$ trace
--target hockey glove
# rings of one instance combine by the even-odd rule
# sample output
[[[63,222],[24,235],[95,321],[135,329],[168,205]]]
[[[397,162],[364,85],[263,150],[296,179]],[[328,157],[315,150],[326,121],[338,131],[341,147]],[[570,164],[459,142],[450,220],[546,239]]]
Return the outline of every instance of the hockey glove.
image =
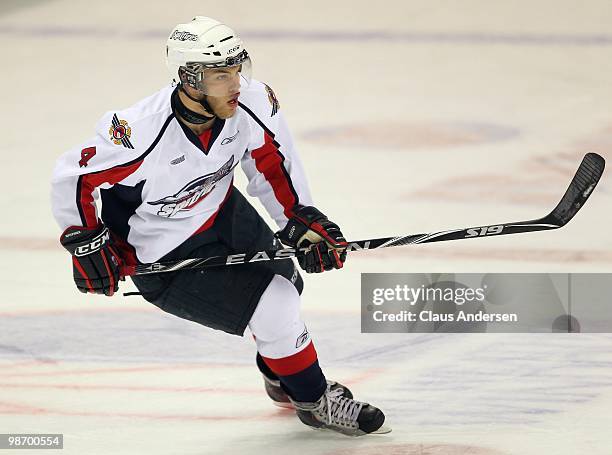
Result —
[[[326,216],[314,207],[296,205],[293,210],[294,216],[290,218],[285,228],[276,234],[277,238],[290,247],[300,249],[307,248],[306,254],[298,256],[298,261],[302,269],[309,273],[319,273],[329,270],[342,268],[346,258],[346,249],[348,245],[338,225],[328,220]]]
[[[60,237],[60,242],[72,255],[74,281],[80,292],[87,293],[104,294],[111,297],[118,289],[118,281],[123,278],[120,273],[121,258],[113,247],[109,232],[104,225],[100,224],[97,228],[68,227]]]

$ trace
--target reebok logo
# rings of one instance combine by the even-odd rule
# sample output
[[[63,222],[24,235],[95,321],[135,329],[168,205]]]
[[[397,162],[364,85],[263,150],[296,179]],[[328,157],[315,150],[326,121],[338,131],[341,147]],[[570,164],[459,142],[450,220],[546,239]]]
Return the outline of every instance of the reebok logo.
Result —
[[[239,133],[239,129],[234,135],[223,139],[221,143],[221,145],[226,145],[234,141],[238,135]]]
[[[176,165],[181,163],[185,161],[185,156],[183,155],[170,161],[170,165]]]
[[[295,347],[298,348],[303,345],[309,339],[309,335],[308,330],[306,326],[304,326],[304,330],[301,335],[298,336]]]

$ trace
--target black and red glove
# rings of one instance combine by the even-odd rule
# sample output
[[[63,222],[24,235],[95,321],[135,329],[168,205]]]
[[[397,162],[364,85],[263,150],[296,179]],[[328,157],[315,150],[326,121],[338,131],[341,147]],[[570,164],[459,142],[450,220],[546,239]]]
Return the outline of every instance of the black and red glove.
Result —
[[[276,237],[288,246],[299,249],[308,248],[307,252],[303,255],[298,255],[298,261],[302,269],[309,273],[319,273],[330,270],[342,268],[346,258],[346,249],[348,244],[337,224],[328,220],[326,216],[314,207],[297,205],[293,209],[294,216],[290,218],[285,228],[276,233]]]
[[[66,229],[60,237],[60,242],[72,255],[74,281],[80,292],[87,293],[104,294],[111,297],[118,289],[118,281],[123,278],[120,273],[121,259],[119,255],[112,245],[109,230],[101,224],[95,228],[77,227],[73,226]]]

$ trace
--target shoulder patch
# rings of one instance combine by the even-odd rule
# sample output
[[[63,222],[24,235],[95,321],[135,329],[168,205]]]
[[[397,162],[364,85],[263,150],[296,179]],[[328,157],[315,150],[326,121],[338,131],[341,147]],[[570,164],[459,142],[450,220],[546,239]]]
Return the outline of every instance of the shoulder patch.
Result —
[[[278,111],[280,107],[280,105],[276,96],[273,90],[266,84],[264,84],[265,88],[267,92],[269,101],[272,106],[271,117],[275,115]]]
[[[120,120],[115,112],[112,118],[111,125],[109,128],[109,133],[111,141],[116,145],[122,145],[129,149],[134,149],[134,147],[130,140],[131,134],[131,128],[126,120]]]

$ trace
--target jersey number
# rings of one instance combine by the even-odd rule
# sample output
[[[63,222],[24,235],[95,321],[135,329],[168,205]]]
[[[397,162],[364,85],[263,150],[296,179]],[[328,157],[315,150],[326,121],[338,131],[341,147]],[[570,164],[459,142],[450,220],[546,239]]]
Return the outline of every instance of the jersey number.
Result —
[[[79,162],[79,166],[82,167],[87,167],[88,161],[96,154],[96,150],[95,145],[94,147],[90,147],[86,148],[81,151],[81,159]]]

